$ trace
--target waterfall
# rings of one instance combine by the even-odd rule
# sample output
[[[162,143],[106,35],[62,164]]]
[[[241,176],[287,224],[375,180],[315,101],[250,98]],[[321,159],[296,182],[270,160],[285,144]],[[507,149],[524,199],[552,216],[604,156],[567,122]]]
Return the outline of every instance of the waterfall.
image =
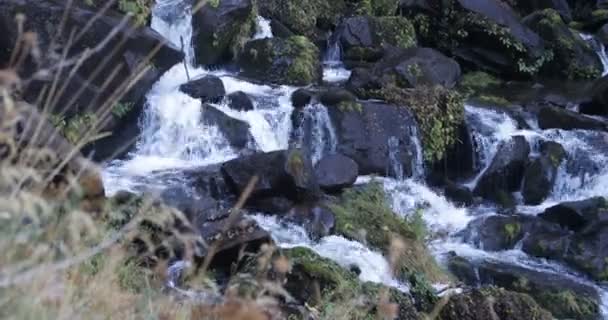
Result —
[[[598,40],[592,35],[580,33],[581,38],[587,42],[596,52],[603,66],[602,76],[608,75],[608,55],[606,51],[606,46]]]
[[[302,115],[301,122],[295,134],[295,138],[298,145],[302,147],[306,147],[310,152],[313,163],[317,163],[325,155],[335,152],[338,143],[336,134],[327,109],[322,103],[314,103],[306,106],[302,111]]]
[[[340,82],[347,80],[350,76],[351,72],[346,69],[342,61],[342,49],[338,38],[333,36],[329,36],[327,42],[327,49],[323,57],[323,81],[331,83]]]

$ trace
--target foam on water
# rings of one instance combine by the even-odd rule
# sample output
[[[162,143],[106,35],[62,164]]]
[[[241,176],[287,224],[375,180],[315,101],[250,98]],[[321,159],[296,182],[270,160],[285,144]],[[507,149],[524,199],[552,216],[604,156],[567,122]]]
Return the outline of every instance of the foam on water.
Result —
[[[270,232],[273,238],[278,245],[283,248],[305,247],[313,250],[321,256],[332,260],[343,267],[348,269],[353,266],[357,266],[361,272],[359,277],[362,281],[366,281],[388,285],[403,291],[408,291],[407,286],[399,282],[390,276],[390,268],[388,263],[382,254],[371,250],[359,242],[348,240],[339,236],[330,236],[322,238],[318,242],[312,241],[303,228],[296,225],[286,223],[282,223],[274,216],[256,215],[252,216],[261,227]]]
[[[253,39],[259,39],[272,38],[273,36],[271,25],[271,21],[263,17],[257,15],[256,20],[256,32],[253,37]]]
[[[327,50],[323,58],[323,81],[330,83],[340,82],[345,81],[350,77],[351,71],[346,69],[342,61],[342,50],[339,42],[337,39],[333,39],[333,37],[329,37],[327,44]]]

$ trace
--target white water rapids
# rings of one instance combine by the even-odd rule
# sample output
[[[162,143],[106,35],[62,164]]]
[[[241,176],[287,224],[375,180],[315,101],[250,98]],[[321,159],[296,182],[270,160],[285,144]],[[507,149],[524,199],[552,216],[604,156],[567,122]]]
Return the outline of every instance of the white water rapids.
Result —
[[[203,114],[200,101],[181,92],[178,87],[188,81],[184,65],[180,63],[166,72],[148,93],[144,116],[141,120],[142,136],[127,159],[109,163],[104,170],[104,182],[109,193],[124,190],[135,190],[158,170],[177,169],[221,163],[237,157],[240,150],[234,150],[217,127],[201,124]],[[543,130],[519,130],[515,120],[500,111],[472,106],[466,106],[466,119],[472,131],[480,173],[465,185],[472,188],[493,159],[499,143],[517,135],[523,135],[534,146],[540,139],[555,141],[563,145],[569,155],[568,159],[560,169],[555,187],[549,199],[539,206],[532,207],[520,206],[520,211],[535,214],[560,201],[608,195],[608,136],[604,133],[583,131]],[[493,208],[457,207],[436,191],[426,186],[421,178],[424,174],[421,148],[418,148],[414,178],[397,179],[381,178],[393,209],[400,215],[407,216],[419,208],[424,208],[424,219],[433,233],[446,235],[431,242],[431,248],[440,261],[449,250],[467,258],[499,261],[551,273],[572,274],[572,278],[597,288],[603,299],[603,315],[608,318],[608,291],[558,264],[532,258],[519,250],[500,252],[486,252],[465,243],[457,234],[472,220],[480,216],[497,214]],[[223,113],[248,123],[257,149],[263,151],[287,149],[292,128],[290,116],[293,110],[290,98],[296,87],[260,85],[238,79],[234,73],[221,70],[210,71],[193,65],[193,52],[191,44],[192,29],[189,8],[183,0],[158,0],[153,13],[152,27],[180,48],[183,40],[190,77],[194,79],[208,74],[220,77],[228,93],[242,91],[253,97],[254,111],[234,111],[223,102],[216,105]],[[280,223],[275,217],[256,215],[255,220],[271,233],[280,247],[305,246],[345,267],[358,266],[361,280],[387,284],[405,291],[407,287],[390,276],[388,264],[383,256],[360,243],[335,236],[326,237],[318,241],[312,241],[300,226]],[[335,150],[337,142],[327,111],[323,105],[308,105],[304,111],[311,123],[313,157],[316,162],[324,155]],[[328,51],[324,59],[324,81],[337,82],[347,79],[351,73],[341,63],[339,43],[330,41]],[[270,22],[260,16],[254,39],[273,37]],[[361,177],[358,182],[365,183],[371,177]],[[607,57],[603,45],[599,54]],[[608,65],[608,58],[601,60]]]

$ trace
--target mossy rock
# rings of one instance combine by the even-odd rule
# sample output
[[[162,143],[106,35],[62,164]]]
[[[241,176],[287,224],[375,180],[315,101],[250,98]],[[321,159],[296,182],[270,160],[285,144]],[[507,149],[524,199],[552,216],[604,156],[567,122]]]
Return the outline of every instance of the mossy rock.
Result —
[[[244,75],[261,80],[280,84],[297,85],[306,85],[319,81],[322,73],[320,61],[320,54],[318,48],[304,36],[293,36],[285,39],[279,38],[261,39],[248,42],[245,47],[239,59],[239,63],[242,68]]]
[[[579,295],[569,290],[564,290],[560,291],[549,291],[539,292],[532,295],[537,302],[547,310],[551,312],[557,319],[578,319],[582,320],[587,319],[597,319],[599,310],[597,303],[591,299],[591,298]]]
[[[322,0],[259,0],[258,6],[262,15],[275,19],[297,35],[301,35],[306,36],[316,41],[324,37],[326,32],[332,29],[344,15],[347,7],[346,1],[342,0],[334,0],[330,1]]]
[[[441,160],[444,156],[446,151],[456,142],[459,128],[464,123],[464,98],[455,90],[451,90],[438,86],[422,86],[412,89],[404,89],[393,86],[387,86],[381,90],[381,94],[382,98],[396,105],[409,108],[414,114],[421,130],[425,160],[431,162]]]
[[[282,254],[289,260],[292,268],[287,277],[286,289],[297,298],[302,300],[315,307],[322,314],[321,318],[332,319],[339,317],[343,319],[374,319],[377,313],[377,304],[382,290],[382,285],[361,282],[355,273],[348,271],[329,259],[323,258],[310,249],[302,247],[283,250]],[[410,296],[392,288],[387,288],[390,302],[398,304],[398,313],[399,319],[420,319]]]
[[[547,311],[542,308],[529,296],[525,294],[512,292],[502,289],[490,287],[479,289],[474,289],[468,292],[452,296],[437,318],[439,320],[454,320],[469,319],[473,320],[498,319],[523,320],[549,320],[553,319],[552,315]]]
[[[399,6],[400,0],[360,0],[356,5],[356,13],[361,14],[379,16],[391,16],[396,14]]]
[[[469,72],[464,74],[461,79],[458,85],[458,89],[464,96],[468,97],[472,97],[477,96],[483,94],[488,90],[499,87],[504,82],[495,76],[485,72],[481,71],[475,71],[473,72]]]
[[[601,75],[603,67],[597,55],[591,47],[578,35],[573,33],[564,22],[558,12],[552,9],[547,9],[533,13],[524,19],[525,24],[539,34],[546,42],[554,54],[552,61],[548,62],[540,71],[547,76],[561,75],[573,80],[582,79],[592,79],[597,78]]]
[[[364,187],[347,190],[343,195],[341,201],[330,206],[335,215],[335,232],[347,238],[363,241],[373,248],[388,254],[391,243],[395,236],[402,238],[404,247],[397,265],[397,276],[406,280],[411,274],[418,273],[422,274],[430,281],[434,282],[446,280],[446,276],[426,248],[424,242],[425,226],[420,216],[415,214],[412,218],[407,219],[399,216],[388,206],[386,196],[380,184],[374,182]]]
[[[376,36],[380,45],[391,45],[402,48],[408,48],[415,47],[417,44],[416,32],[412,23],[407,18],[399,16],[393,17],[381,17],[370,20],[375,31]]]

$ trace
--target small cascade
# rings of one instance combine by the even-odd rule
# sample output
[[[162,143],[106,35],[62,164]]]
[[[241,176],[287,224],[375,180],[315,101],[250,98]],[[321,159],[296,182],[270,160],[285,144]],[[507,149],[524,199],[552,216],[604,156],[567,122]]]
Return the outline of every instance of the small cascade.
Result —
[[[390,162],[387,174],[389,176],[391,176],[400,181],[405,178],[403,166],[399,160],[400,146],[399,139],[395,137],[390,137],[388,140],[389,160]]]
[[[421,141],[417,126],[411,126],[410,129],[410,135],[412,144],[415,151],[415,154],[412,161],[412,177],[414,180],[421,181],[425,178],[424,159],[424,152]]]
[[[596,39],[593,35],[581,33],[580,35],[582,39],[586,41],[596,52],[603,66],[602,76],[608,75],[608,55],[606,51],[606,46]]]
[[[313,163],[318,162],[324,155],[332,153],[336,151],[337,143],[337,137],[327,109],[323,104],[319,103],[307,105],[303,110],[302,123],[298,126],[298,130],[295,134],[297,142],[300,146],[305,147],[310,151]]]
[[[191,43],[192,35],[192,17],[191,6],[184,1],[178,0],[157,0],[152,12],[151,27],[162,35],[172,43],[177,48],[181,48],[186,57],[186,60],[190,65],[194,63],[194,50]]]
[[[346,69],[342,61],[342,49],[338,39],[333,39],[337,37],[329,36],[327,42],[327,50],[323,58],[323,81],[331,83],[340,82],[347,80],[350,76],[351,72]]]
[[[471,134],[474,145],[476,149],[477,159],[476,169],[480,171],[477,176],[467,183],[466,186],[472,189],[476,186],[477,182],[490,165],[500,143],[509,139],[517,130],[517,123],[505,113],[490,109],[483,108],[470,105],[465,105],[466,122],[471,130]]]
[[[257,16],[256,19],[256,32],[253,37],[254,40],[259,39],[261,39],[272,38],[273,36],[270,20],[267,19],[261,16]]]
[[[325,237],[318,241],[312,241],[302,227],[295,225],[282,223],[274,216],[256,215],[252,216],[258,223],[261,227],[270,232],[277,245],[283,248],[306,247],[312,249],[321,256],[332,260],[346,269],[356,266],[360,271],[359,278],[363,281],[367,281],[377,283],[381,283],[398,289],[405,292],[409,291],[408,287],[390,276],[390,267],[387,261],[381,253],[373,251],[358,242],[349,240],[339,236],[331,236]]]

